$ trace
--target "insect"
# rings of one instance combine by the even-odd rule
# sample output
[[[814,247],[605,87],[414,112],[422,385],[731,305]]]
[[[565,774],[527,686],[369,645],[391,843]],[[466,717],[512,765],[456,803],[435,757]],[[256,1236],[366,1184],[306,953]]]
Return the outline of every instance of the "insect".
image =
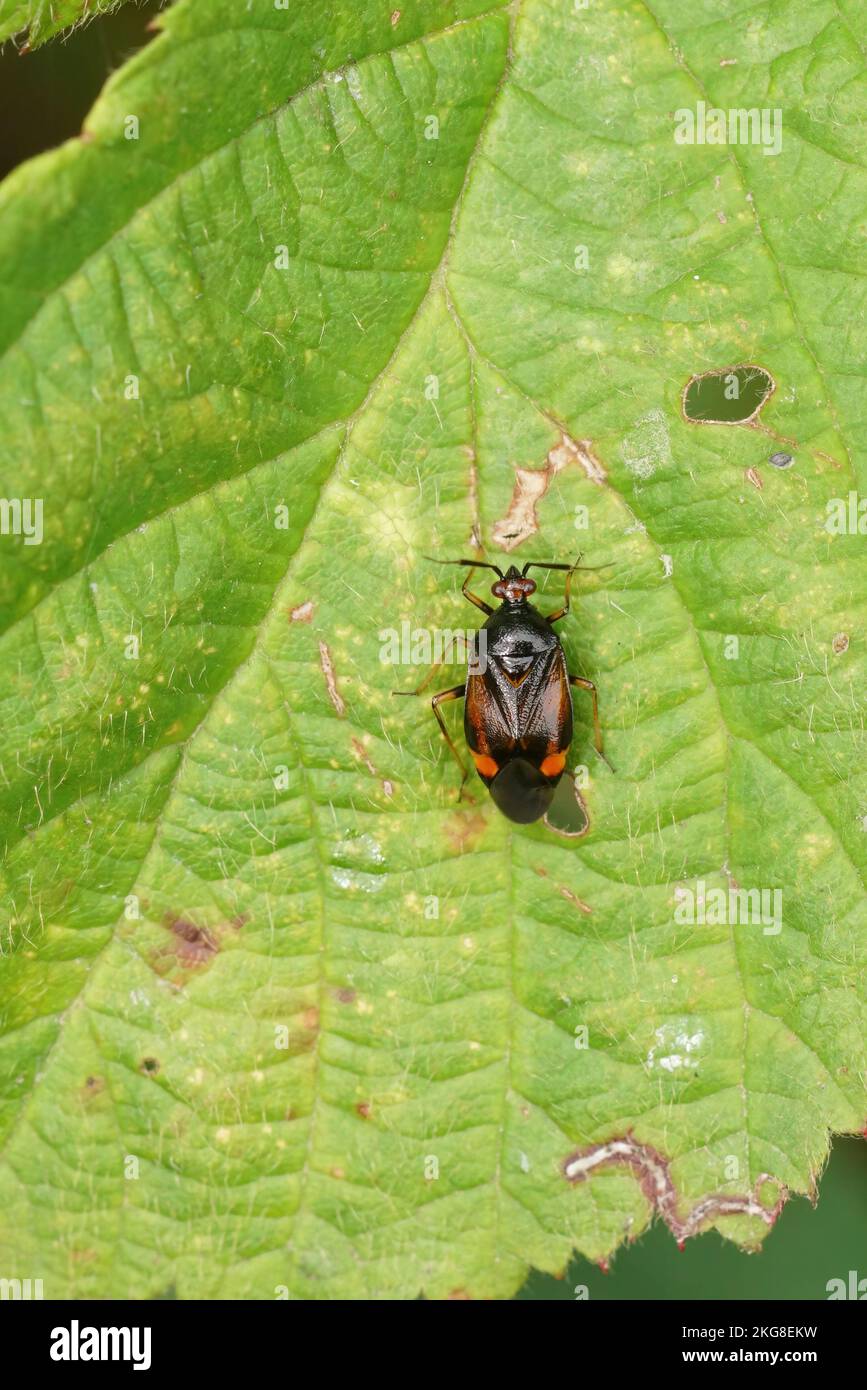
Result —
[[[470,567],[461,593],[487,616],[474,642],[466,682],[434,695],[431,703],[441,731],[462,772],[461,794],[469,773],[445,725],[440,706],[464,697],[464,729],[467,745],[478,774],[501,812],[514,823],[534,823],[548,811],[565,768],[573,731],[571,687],[580,687],[591,694],[596,751],[604,758],[596,688],[591,680],[568,673],[564,653],[553,625],[569,613],[572,577],[578,564],[528,562],[520,572],[513,564],[506,572],[490,562],[463,559],[436,562]],[[566,571],[563,607],[545,617],[529,601],[538,586],[527,574],[531,568]],[[498,576],[491,593],[501,603],[495,608],[468,588],[474,568],[491,568]],[[397,694],[419,694],[426,681],[415,691]]]

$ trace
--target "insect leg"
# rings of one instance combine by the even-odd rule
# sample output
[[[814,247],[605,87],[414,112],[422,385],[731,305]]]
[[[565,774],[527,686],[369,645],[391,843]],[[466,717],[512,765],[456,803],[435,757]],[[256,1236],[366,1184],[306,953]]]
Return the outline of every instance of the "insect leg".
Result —
[[[446,727],[439,708],[441,704],[449,701],[463,698],[465,694],[465,685],[459,685],[432,696],[431,705],[441,731],[462,773],[461,786],[458,799],[460,800],[468,777],[468,771]]]
[[[433,664],[427,674],[416,688],[412,690],[396,690],[391,692],[392,696],[416,696],[420,694],[430,682],[443,663],[438,662]]]
[[[564,589],[564,603],[561,609],[548,616],[547,620],[551,625],[565,616],[570,612],[571,591],[572,579],[579,561],[576,561],[574,565],[561,567],[568,569]]]
[[[569,684],[588,691],[591,695],[594,730],[594,741],[596,750],[613,772],[614,770],[603,750],[603,745],[600,721],[599,719],[597,690],[593,682],[588,679],[575,675],[569,675]]]
[[[487,615],[490,616],[494,611],[493,607],[484,600],[469,591],[468,586],[475,568],[482,567],[494,570],[502,580],[503,576],[502,570],[494,564],[475,559],[445,560],[438,560],[433,557],[426,557],[436,563],[463,566],[468,566],[469,570],[462,587],[462,594],[471,602]]]
[[[568,614],[570,610],[570,599],[572,578],[575,571],[580,567],[581,555],[573,564],[563,563],[528,562],[524,567],[523,572],[524,576],[531,567],[542,568],[548,570],[559,570],[568,571],[565,586],[565,599],[564,606],[559,610],[548,616],[547,621],[552,624]],[[610,563],[601,566],[589,567],[582,567],[585,572],[611,567]]]
[[[494,611],[493,607],[484,600],[470,591],[467,587],[474,571],[471,569],[467,575],[462,586],[462,594],[471,602],[487,615],[491,615]]]

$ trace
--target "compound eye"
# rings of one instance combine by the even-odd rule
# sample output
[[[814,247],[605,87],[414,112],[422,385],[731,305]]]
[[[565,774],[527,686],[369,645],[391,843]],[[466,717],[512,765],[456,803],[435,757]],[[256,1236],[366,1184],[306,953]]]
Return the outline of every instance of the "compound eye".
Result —
[[[537,586],[535,581],[530,578],[525,578],[523,581],[524,590],[525,594],[530,595],[536,592]]]
[[[504,582],[502,580],[498,580],[492,587],[492,595],[501,599],[505,597],[506,589]]]

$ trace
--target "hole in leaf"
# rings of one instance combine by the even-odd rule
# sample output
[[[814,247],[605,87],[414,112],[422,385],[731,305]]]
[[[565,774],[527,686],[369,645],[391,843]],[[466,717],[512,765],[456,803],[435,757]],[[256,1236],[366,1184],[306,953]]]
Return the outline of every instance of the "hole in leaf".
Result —
[[[584,801],[572,777],[567,774],[563,776],[555,792],[554,799],[543,819],[546,826],[556,833],[571,838],[577,838],[586,834],[589,829],[589,816]]]
[[[695,423],[741,424],[754,420],[775,388],[775,382],[766,369],[753,365],[744,365],[693,375],[683,390],[683,414],[688,421]]]

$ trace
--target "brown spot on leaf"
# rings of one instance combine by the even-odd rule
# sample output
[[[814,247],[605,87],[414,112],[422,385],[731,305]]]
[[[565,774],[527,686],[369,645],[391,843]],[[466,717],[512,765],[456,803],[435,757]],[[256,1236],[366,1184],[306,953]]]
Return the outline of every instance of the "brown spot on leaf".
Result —
[[[564,885],[557,885],[557,890],[564,899],[570,902],[586,915],[592,915],[593,909],[570,889]]]
[[[302,1024],[304,1028],[310,1031],[314,1031],[318,1029],[320,1016],[318,1007],[312,1006],[305,1010],[302,1016]]]
[[[553,478],[572,462],[580,464],[590,480],[600,485],[605,482],[606,476],[603,466],[594,454],[589,440],[576,441],[563,432],[558,443],[551,448],[541,469],[515,468],[515,484],[508,512],[492,529],[492,538],[498,547],[508,552],[516,548],[539,529],[536,507],[547,491]]]
[[[848,650],[850,640],[848,634],[840,632],[836,634],[832,640],[832,649],[836,655],[844,653]]]
[[[362,763],[369,772],[374,776],[378,776],[377,770],[371,761],[362,742],[357,737],[352,737],[351,742],[352,751],[357,760]]]
[[[372,1108],[369,1102],[363,1102],[356,1104],[356,1110],[360,1117],[367,1120],[370,1117]]]
[[[756,468],[750,467],[745,470],[745,479],[753,485],[757,490],[763,490],[763,482]]]
[[[575,460],[579,463],[591,481],[601,486],[607,481],[607,475],[604,466],[593,451],[591,440],[580,440],[576,441],[568,440],[569,445],[573,447]]]
[[[843,466],[838,460],[826,452],[821,450],[813,450],[814,456],[831,464],[838,472]]]
[[[357,991],[349,987],[340,987],[334,991],[334,996],[340,1003],[347,1004],[354,1003],[357,997]]]
[[[592,915],[592,908],[581,899],[570,889],[564,885],[557,885],[557,890],[563,898],[571,902],[587,915]],[[542,866],[536,865],[535,870],[537,875],[544,878],[548,878],[548,871]]]
[[[308,623],[311,621],[314,611],[314,606],[312,601],[308,600],[290,610],[290,621]]]
[[[199,926],[187,919],[174,914],[167,914],[164,921],[178,941],[176,948],[177,959],[185,965],[197,967],[209,963],[220,947],[214,935],[209,929]]]
[[[447,839],[458,853],[462,854],[472,849],[487,829],[488,821],[479,811],[456,811],[446,819],[443,829]]]
[[[160,1071],[160,1063],[158,1059],[149,1056],[142,1059],[139,1065],[139,1070],[144,1074],[154,1076]]]
[[[344,717],[346,708],[338,689],[331,654],[326,643],[319,641],[320,664],[325,680],[329,698],[339,717]]]

